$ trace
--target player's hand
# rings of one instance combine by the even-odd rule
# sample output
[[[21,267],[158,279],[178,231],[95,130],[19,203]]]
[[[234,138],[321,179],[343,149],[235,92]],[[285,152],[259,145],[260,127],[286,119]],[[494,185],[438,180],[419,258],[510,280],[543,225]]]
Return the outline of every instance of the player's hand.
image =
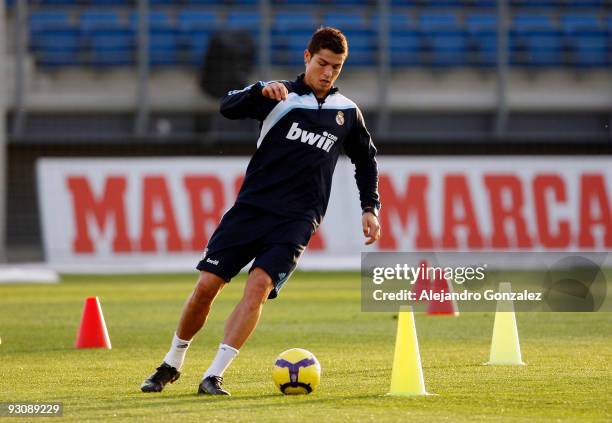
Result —
[[[381,229],[379,221],[377,217],[373,213],[369,212],[365,212],[362,216],[362,224],[364,236],[367,238],[365,245],[370,245],[377,241],[380,237],[381,233]]]
[[[280,82],[272,82],[264,87],[262,90],[262,96],[275,100],[281,101],[286,99],[288,95],[288,91],[286,86]]]

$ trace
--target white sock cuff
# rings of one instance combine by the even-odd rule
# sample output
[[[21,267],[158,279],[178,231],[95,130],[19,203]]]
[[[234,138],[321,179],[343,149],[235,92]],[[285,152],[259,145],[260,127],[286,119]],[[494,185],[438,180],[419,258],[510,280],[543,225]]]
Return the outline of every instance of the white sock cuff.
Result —
[[[221,343],[219,346],[219,348],[223,348],[228,349],[232,351],[237,355],[239,352],[239,350],[229,345]]]
[[[175,345],[182,344],[186,344],[189,346],[191,343],[193,339],[188,341],[186,340],[180,339],[176,333],[176,331],[173,338],[173,344]]]

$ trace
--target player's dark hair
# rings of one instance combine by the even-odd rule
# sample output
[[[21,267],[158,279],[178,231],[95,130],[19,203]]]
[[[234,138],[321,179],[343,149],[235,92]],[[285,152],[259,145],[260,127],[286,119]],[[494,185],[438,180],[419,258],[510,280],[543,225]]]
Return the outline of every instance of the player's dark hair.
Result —
[[[312,35],[307,48],[311,55],[318,53],[321,49],[328,49],[337,54],[343,54],[348,56],[348,42],[344,34],[339,29],[331,27],[321,27]]]

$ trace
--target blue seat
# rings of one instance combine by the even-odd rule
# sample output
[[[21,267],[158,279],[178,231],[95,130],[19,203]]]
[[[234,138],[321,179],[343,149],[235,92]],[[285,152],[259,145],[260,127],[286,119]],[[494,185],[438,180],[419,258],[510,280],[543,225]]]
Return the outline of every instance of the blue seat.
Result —
[[[344,13],[336,12],[327,12],[323,18],[323,24],[327,26],[337,27],[344,32],[351,30],[354,31],[358,31],[362,30],[366,31],[371,29],[371,26],[365,13],[357,12],[348,12]]]
[[[577,14],[576,13],[562,15],[560,19],[562,29],[566,35],[570,35],[579,34],[585,31],[597,30],[602,28],[602,22],[597,14],[588,13]]]
[[[574,8],[586,8],[601,7],[605,5],[606,0],[566,0],[567,6]]]
[[[69,5],[73,6],[77,4],[77,0],[40,0],[40,4],[43,5],[57,6],[60,5]]]
[[[510,3],[512,6],[523,7],[552,8],[558,6],[562,6],[565,0],[511,0]]]
[[[239,12],[232,12],[228,14],[226,21],[226,28],[233,30],[244,30],[249,32],[254,39],[257,39],[259,36],[261,21],[259,12],[247,12],[241,11]]]
[[[84,33],[88,33],[97,28],[119,27],[121,25],[121,21],[117,12],[110,10],[86,10],[81,13],[79,21],[81,29]]]
[[[489,8],[496,7],[497,5],[497,0],[471,0],[467,6],[471,6],[481,8]]]
[[[180,48],[178,31],[172,27],[158,27],[153,29],[150,35],[150,45],[149,47],[150,63],[155,66],[160,66],[175,65],[179,63],[179,54]]]
[[[201,31],[207,31],[212,32],[218,27],[221,22],[219,15],[216,12],[212,11],[197,9],[182,9],[177,16],[177,22],[178,26],[182,31],[187,32],[196,30]]]
[[[274,64],[293,66],[303,66],[304,62],[303,54],[310,39],[311,35],[311,31],[297,31],[287,34],[285,48],[274,51],[272,55],[272,60]]]
[[[425,34],[443,30],[459,30],[461,27],[458,14],[451,12],[423,12],[418,19],[420,28]]]
[[[281,33],[285,33],[297,30],[307,30],[312,32],[316,29],[317,23],[314,13],[306,12],[280,12],[275,15],[273,21],[273,29]]]
[[[78,65],[80,60],[79,55],[81,48],[81,44],[79,34],[79,29],[76,27],[66,27],[64,28],[56,28],[43,30],[37,34],[37,39],[33,46],[38,62],[43,66],[65,66]]]
[[[512,30],[521,35],[536,31],[551,30],[555,28],[551,15],[546,14],[516,14],[512,23]]]
[[[498,21],[496,13],[473,13],[467,15],[465,19],[465,27],[469,34],[474,35],[485,33],[497,33]]]
[[[468,35],[470,62],[474,65],[484,67],[488,67],[496,65],[497,61],[497,37],[498,21],[496,13],[473,13],[467,15],[465,21],[465,25]]]
[[[226,23],[228,28],[235,29],[241,29],[258,30],[261,22],[260,15],[258,12],[250,12],[241,11],[237,12],[232,12],[228,14]]]
[[[428,63],[434,66],[459,66],[467,64],[468,60],[468,46],[465,32],[461,31],[448,31],[446,32],[433,34],[429,39],[429,49],[427,53]]]
[[[592,30],[587,33],[579,34],[575,34],[567,40],[571,54],[571,64],[577,67],[604,67],[611,64],[612,51],[608,46],[607,34],[605,30],[596,31]]]
[[[217,5],[220,3],[219,0],[185,0],[186,3],[191,4],[195,4],[200,5],[198,4],[213,5]]]
[[[207,34],[203,34],[196,37],[191,37],[186,43],[186,63],[193,65],[198,65],[198,66],[202,64],[205,53],[207,50],[211,37]]]
[[[559,66],[563,64],[563,54],[562,39],[558,33],[545,33],[527,36],[525,49],[522,58],[522,64],[529,66]]]
[[[90,35],[90,41],[91,47],[90,51],[89,64],[96,66],[114,66],[129,65],[134,63],[135,45],[135,35],[133,29],[127,25],[122,28],[108,29],[93,29]]]
[[[421,64],[421,55],[422,41],[419,32],[411,30],[398,31],[393,32],[390,40],[391,56],[391,64],[394,66],[411,66]]]
[[[151,10],[148,15],[148,21],[150,29],[158,27],[172,27],[173,25],[172,21],[169,14],[162,10]],[[139,14],[137,11],[133,11],[130,15],[130,24],[134,29],[138,28],[139,18]]]
[[[70,17],[68,13],[64,11],[36,11],[36,10],[31,13],[29,21],[29,25],[31,33],[34,34],[48,28],[57,27],[66,27],[70,26]]]
[[[428,12],[420,13],[419,19],[419,27],[423,41],[424,55],[425,63],[432,66],[458,66],[467,63],[468,55],[467,34],[460,23],[459,14],[452,12]]]
[[[133,5],[133,2],[129,0],[89,0],[89,3],[95,6],[129,6]]]
[[[455,7],[462,6],[464,2],[463,0],[424,0],[420,3],[422,3],[426,6],[431,7]]]

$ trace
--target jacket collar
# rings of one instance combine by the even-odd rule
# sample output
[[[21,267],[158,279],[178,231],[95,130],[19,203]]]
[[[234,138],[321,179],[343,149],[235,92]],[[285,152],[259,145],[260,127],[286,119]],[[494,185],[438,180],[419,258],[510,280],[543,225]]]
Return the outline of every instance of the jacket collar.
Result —
[[[301,73],[297,78],[295,82],[295,92],[299,95],[305,95],[310,93],[314,94],[311,88],[304,82],[304,78],[305,74]],[[338,88],[334,86],[330,89],[330,90],[328,94],[329,95],[333,94],[337,92],[338,92]]]

